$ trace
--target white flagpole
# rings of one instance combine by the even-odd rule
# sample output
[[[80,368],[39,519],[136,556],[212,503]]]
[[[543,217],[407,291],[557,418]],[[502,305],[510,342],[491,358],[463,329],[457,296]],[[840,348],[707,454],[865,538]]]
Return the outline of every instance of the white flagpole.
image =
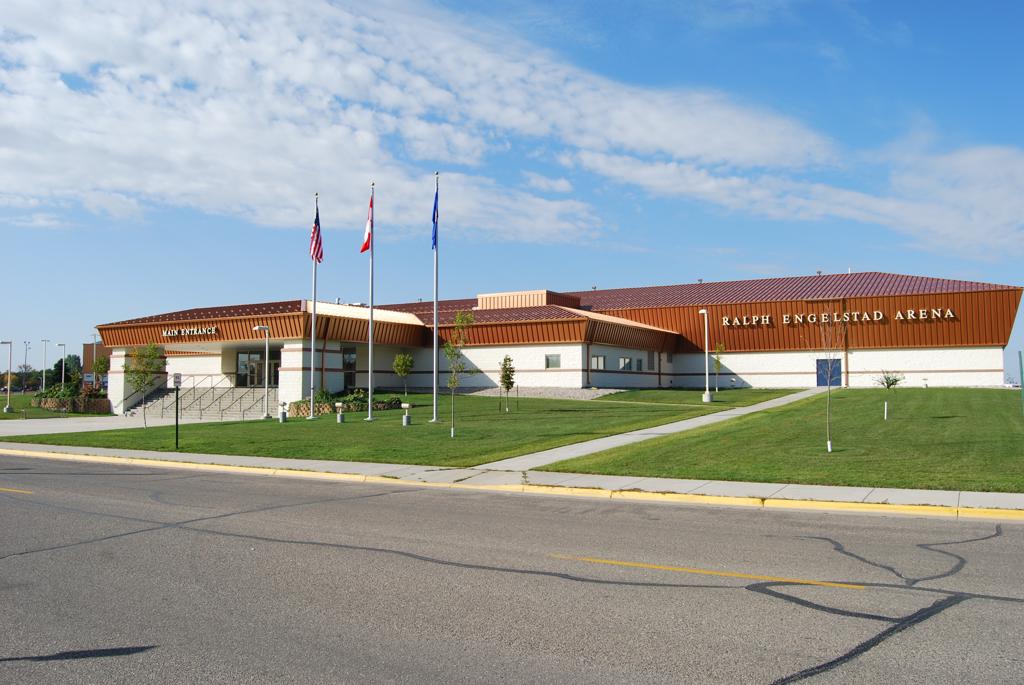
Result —
[[[315,419],[315,348],[316,310],[317,260],[313,257],[312,308],[311,334],[310,373],[310,384],[309,413],[308,420]],[[315,193],[315,200],[317,207],[317,216],[318,214],[318,193]]]
[[[433,262],[434,271],[433,276],[433,400],[433,417],[430,421],[436,423],[438,419],[439,361],[438,322],[438,238],[436,234],[439,230],[439,226],[434,229]],[[438,198],[439,184],[439,173],[435,171],[435,198]],[[435,219],[439,224],[439,212]]]
[[[373,366],[374,362],[373,349],[373,344],[374,322],[373,315],[374,300],[373,296],[374,276],[374,247],[375,219],[370,232],[370,250],[369,291],[369,318],[368,341],[368,410],[367,421],[373,421],[373,414],[372,410],[373,398]],[[374,183],[371,181],[371,205],[373,204],[374,196]]]

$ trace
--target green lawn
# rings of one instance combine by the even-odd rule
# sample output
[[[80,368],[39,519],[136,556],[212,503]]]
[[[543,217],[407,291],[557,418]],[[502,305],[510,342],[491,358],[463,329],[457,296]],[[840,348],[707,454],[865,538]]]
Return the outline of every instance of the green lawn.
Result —
[[[36,407],[31,407],[30,403],[34,396],[34,393],[23,394],[11,392],[11,406],[14,411],[7,414],[0,412],[0,420],[7,419],[19,419],[58,418],[63,417],[61,413],[48,410]],[[6,405],[7,401],[6,392],[0,396],[0,411]]]
[[[409,400],[415,403],[412,427],[401,427],[401,410],[373,412],[377,420],[371,423],[363,421],[365,414],[346,414],[346,422],[338,426],[332,414],[313,421],[293,418],[283,425],[275,421],[191,424],[181,426],[180,450],[185,452],[453,466],[468,466],[622,432],[648,427],[720,410],[727,406],[667,406],[638,403],[626,404],[558,400],[528,399],[512,400],[512,413],[499,412],[496,397],[460,396],[456,398],[456,440],[449,439],[450,397],[443,396],[439,404],[441,424],[430,424],[430,395],[409,395]],[[174,444],[174,426],[19,437],[4,440],[50,444],[172,451]]]
[[[629,402],[681,405],[702,405],[703,390],[687,389],[646,389],[642,390],[628,390],[603,396],[596,401]],[[746,406],[799,392],[795,389],[723,389],[718,392],[712,392],[714,408],[722,409]]]
[[[786,406],[735,419],[717,425],[557,463],[545,469],[555,471],[682,478],[934,489],[1024,492],[1024,420],[1019,392],[994,389],[899,389],[894,396],[881,389],[853,389],[833,392],[833,454],[825,452],[825,396],[818,396]],[[890,398],[890,420],[882,421],[883,400]]]

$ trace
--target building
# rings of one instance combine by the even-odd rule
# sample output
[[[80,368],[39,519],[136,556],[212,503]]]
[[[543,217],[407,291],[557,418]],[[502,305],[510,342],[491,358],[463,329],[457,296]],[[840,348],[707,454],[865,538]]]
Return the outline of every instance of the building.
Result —
[[[109,358],[113,350],[93,342],[82,343],[82,381],[83,387],[105,387],[108,379],[106,374],[101,376],[95,373],[94,367],[96,360],[105,357]]]
[[[1003,355],[1022,296],[1021,287],[873,272],[573,292],[531,291],[488,294],[440,302],[439,336],[448,340],[457,311],[471,311],[475,318],[464,353],[470,368],[480,372],[463,380],[468,387],[495,387],[502,357],[512,356],[519,386],[644,388],[704,387],[706,330],[709,354],[720,359],[723,386],[802,387],[821,385],[870,386],[883,370],[903,374],[910,385],[957,386],[996,386],[1004,381]],[[217,388],[263,387],[265,368],[281,402],[307,396],[312,372],[318,385],[334,392],[367,385],[367,339],[369,310],[364,306],[317,303],[316,354],[309,352],[310,302],[302,300],[193,309],[100,325],[103,345],[111,349],[109,395],[116,409],[132,406],[122,369],[129,348],[154,342],[165,350],[167,374],[182,373],[186,386]],[[407,352],[415,356],[411,387],[429,387],[432,369],[432,302],[385,305],[374,310],[375,387],[402,387],[390,368],[396,353]],[[270,358],[264,359],[265,339],[255,326],[269,326]]]

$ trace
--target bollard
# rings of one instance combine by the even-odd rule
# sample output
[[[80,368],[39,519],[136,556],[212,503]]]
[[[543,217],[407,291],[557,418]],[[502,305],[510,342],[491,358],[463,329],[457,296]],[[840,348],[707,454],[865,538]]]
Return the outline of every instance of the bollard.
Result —
[[[285,423],[287,420],[287,412],[285,409],[281,409],[279,413],[279,423]]]
[[[337,423],[340,424],[344,423],[344,413],[340,412],[338,412],[336,416],[337,416]]]
[[[407,426],[411,425],[411,418],[409,414],[405,413],[402,417],[402,423],[403,427],[407,427]]]

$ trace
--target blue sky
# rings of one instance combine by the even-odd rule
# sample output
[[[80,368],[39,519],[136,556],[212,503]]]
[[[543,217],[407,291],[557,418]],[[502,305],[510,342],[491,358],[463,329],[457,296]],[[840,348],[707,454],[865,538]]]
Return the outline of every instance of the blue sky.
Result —
[[[314,192],[320,192],[325,255],[318,290],[322,299],[367,300],[367,262],[358,252],[371,179],[377,183],[377,301],[390,302],[431,298],[430,225],[434,170],[441,171],[442,297],[524,288],[582,289],[831,272],[888,271],[1024,285],[1024,137],[1019,119],[1024,58],[1018,35],[1024,12],[1018,2],[950,3],[765,0],[612,2],[364,3],[324,2],[39,2],[13,1],[0,18],[0,220],[8,287],[0,337],[32,341],[29,362],[40,367],[42,337],[78,346],[99,323],[187,307],[309,297],[308,246]],[[1009,350],[1024,348],[1024,323],[1018,320]]]

